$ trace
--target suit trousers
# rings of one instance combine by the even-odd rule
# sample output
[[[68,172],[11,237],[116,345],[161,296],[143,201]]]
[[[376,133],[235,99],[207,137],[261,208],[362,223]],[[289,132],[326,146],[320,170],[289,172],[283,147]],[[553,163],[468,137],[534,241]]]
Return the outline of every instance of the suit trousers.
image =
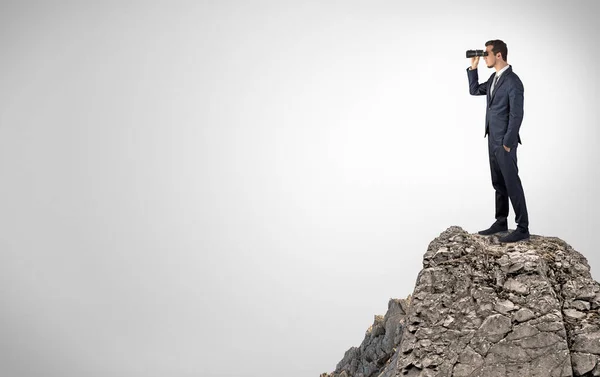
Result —
[[[515,220],[517,227],[523,230],[528,230],[529,224],[524,192],[521,181],[518,174],[517,157],[518,144],[507,152],[502,145],[495,142],[488,135],[488,147],[492,184],[495,191],[495,217],[498,222],[506,222],[509,214],[509,197],[515,213]]]

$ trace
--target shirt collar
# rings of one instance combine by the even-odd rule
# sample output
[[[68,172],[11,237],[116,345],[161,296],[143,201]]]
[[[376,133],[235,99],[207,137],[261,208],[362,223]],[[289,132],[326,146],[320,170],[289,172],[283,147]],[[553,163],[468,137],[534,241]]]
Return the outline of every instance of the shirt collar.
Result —
[[[496,74],[498,77],[506,70],[510,67],[510,65],[506,65],[505,67],[496,73]]]

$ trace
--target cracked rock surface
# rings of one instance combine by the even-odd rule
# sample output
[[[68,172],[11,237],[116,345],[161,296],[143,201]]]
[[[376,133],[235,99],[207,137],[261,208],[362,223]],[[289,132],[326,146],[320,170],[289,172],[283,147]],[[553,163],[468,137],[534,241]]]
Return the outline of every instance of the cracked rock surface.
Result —
[[[431,242],[423,258],[423,268],[418,275],[413,293],[406,299],[391,299],[385,316],[375,316],[375,322],[368,330],[360,347],[349,348],[333,373],[323,373],[320,377],[393,377],[397,376],[476,377],[535,377],[600,376],[600,315],[600,285],[592,279],[586,258],[559,238],[531,235],[530,240],[513,243],[498,243],[498,236],[483,236],[469,233],[457,226],[451,226]]]

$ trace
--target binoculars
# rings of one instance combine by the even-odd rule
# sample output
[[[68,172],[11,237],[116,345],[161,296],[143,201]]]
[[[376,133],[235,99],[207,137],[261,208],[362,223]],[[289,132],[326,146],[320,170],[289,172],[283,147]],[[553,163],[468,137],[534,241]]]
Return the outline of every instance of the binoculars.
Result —
[[[471,58],[477,56],[488,56],[488,52],[483,50],[467,50],[466,52],[466,56],[467,58]]]

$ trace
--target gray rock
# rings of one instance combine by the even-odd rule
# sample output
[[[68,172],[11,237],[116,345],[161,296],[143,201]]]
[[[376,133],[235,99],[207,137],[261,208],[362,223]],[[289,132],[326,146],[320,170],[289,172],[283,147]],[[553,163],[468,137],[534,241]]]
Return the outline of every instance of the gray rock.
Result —
[[[529,309],[525,308],[523,308],[514,313],[513,318],[516,322],[524,322],[529,320],[533,318],[535,318],[535,314]]]
[[[511,331],[511,319],[501,314],[497,314],[489,316],[485,319],[483,323],[479,329],[480,335],[485,337],[489,340],[493,342],[497,341],[503,338],[505,334]]]
[[[529,289],[527,285],[520,282],[512,278],[509,278],[504,284],[504,288],[515,292],[519,294],[527,294]]]
[[[409,306],[410,296],[406,299],[391,299],[388,303],[388,310],[385,316],[376,315],[373,323],[367,330],[363,341],[360,347],[352,347],[346,351],[343,358],[337,365],[335,370],[332,374],[324,373],[320,376],[327,377],[331,376],[340,377],[344,376],[351,377],[355,376],[367,377],[374,376],[391,377],[396,374],[389,372],[394,370],[392,367],[386,376],[380,373],[389,365],[395,365],[401,340],[405,322],[406,312]]]
[[[573,351],[596,354],[596,355],[600,355],[600,333],[596,332],[597,333],[583,333],[575,335],[572,339],[573,345],[572,343],[571,350]]]
[[[571,302],[571,307],[580,311],[589,311],[591,307],[591,306],[590,302],[586,301],[578,300],[573,300],[575,301]]]
[[[504,314],[508,314],[511,311],[519,309],[517,308],[519,307],[515,306],[513,302],[509,300],[499,300],[494,307],[495,310],[500,313]]]
[[[571,359],[573,370],[575,376],[582,376],[587,373],[593,370],[596,365],[597,361],[597,356],[595,355],[585,353],[571,352]]]
[[[510,334],[507,335],[506,340],[513,340],[531,337],[541,332],[537,328],[528,324],[524,324],[520,325],[515,325],[512,330]]]
[[[483,236],[469,233],[453,225],[429,243],[413,292],[404,300],[390,300],[386,316],[376,316],[360,347],[350,347],[332,374],[322,373],[322,377],[528,377],[600,376],[600,284],[592,279],[586,258],[559,238],[532,235],[528,241],[508,244],[498,242],[497,236]]]
[[[579,310],[573,309],[565,309],[563,312],[564,315],[571,318],[576,319],[581,319],[586,317],[586,313],[578,311]]]

